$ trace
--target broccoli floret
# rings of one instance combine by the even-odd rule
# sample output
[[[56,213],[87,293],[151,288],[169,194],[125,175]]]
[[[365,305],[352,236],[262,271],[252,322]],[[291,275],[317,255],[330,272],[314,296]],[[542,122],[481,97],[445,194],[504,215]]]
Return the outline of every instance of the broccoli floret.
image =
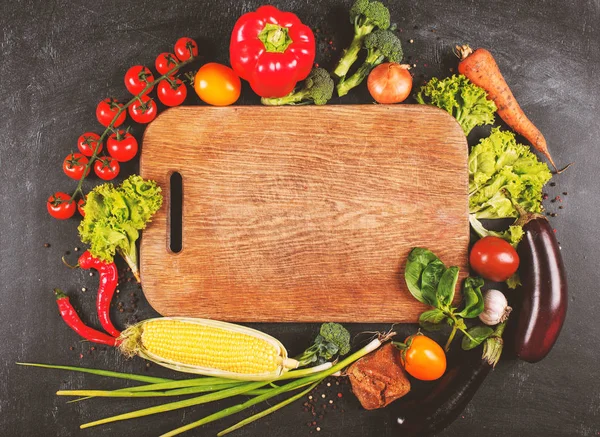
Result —
[[[294,91],[288,95],[280,98],[261,98],[262,104],[271,106],[288,105],[292,105],[302,103],[310,103],[311,101],[316,105],[324,105],[330,100],[333,94],[334,85],[334,81],[326,70],[322,68],[314,68],[310,73],[304,83],[304,87],[298,91]]]
[[[337,323],[323,323],[320,329],[320,333],[316,337],[312,346],[296,358],[299,362],[299,366],[305,366],[312,363],[321,364],[332,359],[336,355],[342,356],[347,354],[350,350],[350,334],[343,326]]]
[[[357,0],[350,10],[350,21],[354,26],[354,37],[349,47],[345,50],[343,55],[334,71],[335,75],[341,78],[345,76],[351,67],[357,59],[365,37],[377,28],[384,30],[390,28],[390,14],[388,8],[378,1],[362,0]]]
[[[354,74],[347,79],[343,79],[338,83],[337,90],[340,97],[347,94],[353,88],[359,85],[368,75],[373,68],[385,61],[399,63],[402,59],[403,55],[403,51],[400,39],[391,31],[387,30],[377,30],[367,35],[364,39],[364,46],[367,50],[367,56],[364,62]]]

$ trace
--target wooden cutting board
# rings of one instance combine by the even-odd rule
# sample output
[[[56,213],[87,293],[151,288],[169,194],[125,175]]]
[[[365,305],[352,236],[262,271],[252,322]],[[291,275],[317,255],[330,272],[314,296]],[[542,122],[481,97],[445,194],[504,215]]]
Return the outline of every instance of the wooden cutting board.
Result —
[[[278,108],[255,106],[229,107],[179,107],[164,112],[145,130],[140,167],[141,176],[156,180],[163,189],[165,203],[143,234],[141,246],[141,274],[144,293],[152,306],[164,316],[192,316],[242,322],[414,322],[425,308],[408,293],[403,277],[407,254],[415,245],[432,249],[448,265],[458,265],[466,277],[469,234],[468,204],[467,142],[460,127],[447,113],[432,107],[416,105],[358,105],[354,106],[307,106]],[[170,175],[178,171],[182,178],[182,250],[174,254],[170,249]]]

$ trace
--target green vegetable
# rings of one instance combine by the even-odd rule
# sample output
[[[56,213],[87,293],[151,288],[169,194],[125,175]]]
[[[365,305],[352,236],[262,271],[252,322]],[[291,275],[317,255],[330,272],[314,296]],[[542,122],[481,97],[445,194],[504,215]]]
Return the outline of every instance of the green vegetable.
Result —
[[[462,344],[462,349],[467,350],[473,349],[478,346],[495,332],[492,327],[479,325],[467,330],[471,337],[463,337]]]
[[[487,231],[478,219],[491,219],[514,218],[519,215],[513,204],[516,203],[528,212],[540,212],[542,208],[542,188],[551,178],[551,173],[547,165],[539,161],[527,146],[517,143],[514,133],[494,128],[489,137],[481,140],[472,150],[469,156],[469,195],[470,223],[477,234],[481,236],[494,235],[503,238],[516,247],[524,234],[521,226],[513,225],[503,232]],[[518,278],[512,278],[511,285],[518,283]]]
[[[405,279],[410,292],[420,302],[431,305],[435,308],[424,312],[419,316],[419,323],[422,328],[430,331],[439,330],[444,326],[444,322],[452,328],[445,347],[447,351],[457,331],[461,331],[469,340],[474,341],[468,332],[467,327],[463,319],[477,317],[483,310],[483,297],[481,291],[484,281],[480,278],[467,278],[463,285],[464,308],[460,311],[453,304],[454,296],[459,273],[458,267],[454,266],[447,268],[439,258],[429,250],[417,247],[410,252],[405,269]]]
[[[261,98],[262,104],[271,106],[288,105],[292,105],[302,103],[308,103],[312,101],[315,105],[324,105],[330,100],[333,94],[334,85],[334,81],[326,70],[322,68],[314,68],[304,82],[304,87],[298,91],[295,91],[286,96],[278,98]]]
[[[353,39],[349,47],[345,49],[342,57],[334,70],[334,74],[338,77],[342,78],[347,74],[351,67],[357,59],[360,51],[363,46],[363,39],[377,28],[384,30],[390,28],[390,14],[388,9],[379,1],[362,0],[356,0],[350,10],[350,21],[354,26],[354,34]]]
[[[315,362],[320,364],[330,360],[336,355],[342,356],[347,354],[350,350],[350,334],[343,326],[337,323],[325,323],[321,325],[320,332],[315,339],[313,345],[296,358],[299,362],[299,366],[304,366]]]
[[[419,103],[433,105],[445,110],[455,118],[462,128],[465,134],[468,135],[474,127],[493,123],[495,119],[494,113],[498,109],[493,101],[487,99],[487,93],[481,88],[472,83],[463,75],[453,75],[452,77],[441,80],[433,77],[427,84],[422,87],[416,98]]]
[[[132,175],[118,187],[108,183],[96,187],[87,195],[85,207],[85,216],[78,228],[82,242],[89,244],[92,255],[107,262],[112,262],[117,251],[129,265],[135,277],[139,280],[136,245],[140,230],[144,229],[152,216],[161,207],[162,199],[161,188],[153,181],[145,181],[140,176]]]
[[[364,62],[353,75],[347,78],[342,78],[337,86],[337,90],[340,97],[345,95],[352,89],[357,86],[366,78],[373,68],[385,61],[399,63],[402,59],[403,55],[403,51],[400,39],[391,30],[377,30],[368,34],[364,39],[364,48],[367,49],[367,56]]]

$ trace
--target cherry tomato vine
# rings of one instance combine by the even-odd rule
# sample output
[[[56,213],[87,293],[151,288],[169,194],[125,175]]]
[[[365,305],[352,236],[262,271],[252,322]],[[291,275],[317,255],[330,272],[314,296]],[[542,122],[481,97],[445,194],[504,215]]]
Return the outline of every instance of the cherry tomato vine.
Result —
[[[77,209],[82,212],[81,205],[85,198],[82,187],[84,181],[92,169],[103,181],[115,178],[119,171],[118,160],[125,161],[134,157],[130,156],[125,159],[116,159],[112,156],[100,156],[104,141],[113,136],[120,138],[123,134],[128,140],[132,136],[126,131],[116,129],[125,121],[128,112],[134,121],[141,123],[149,123],[157,116],[156,102],[147,95],[160,83],[163,82],[162,89],[170,88],[158,96],[159,100],[167,106],[174,106],[182,103],[187,93],[184,83],[176,75],[180,69],[198,59],[198,47],[196,41],[184,36],[175,43],[175,54],[165,52],[157,57],[166,62],[160,62],[159,77],[155,78],[146,66],[132,66],[125,75],[126,88],[130,91],[135,91],[133,98],[123,104],[112,98],[102,99],[96,110],[98,121],[106,128],[101,135],[90,132],[83,133],[78,140],[79,154],[70,154],[65,161],[64,170],[71,178],[78,179],[78,183],[71,196],[65,193],[55,193],[47,202],[48,211],[54,218],[65,219],[71,217]],[[184,73],[185,79],[193,86],[193,73]],[[74,164],[78,165],[77,174],[73,174]],[[132,146],[130,144],[128,154],[130,155]],[[134,149],[137,153],[137,141]],[[157,58],[157,68],[159,63]]]

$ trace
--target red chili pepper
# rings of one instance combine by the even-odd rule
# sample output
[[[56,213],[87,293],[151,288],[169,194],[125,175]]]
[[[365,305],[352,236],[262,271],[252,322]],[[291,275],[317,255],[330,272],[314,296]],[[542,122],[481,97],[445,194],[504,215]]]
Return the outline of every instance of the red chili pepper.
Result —
[[[84,324],[71,304],[67,295],[59,289],[54,289],[56,300],[61,315],[66,324],[78,334],[87,340],[97,343],[105,344],[113,347],[117,345],[117,339],[94,329]]]
[[[106,262],[94,257],[89,251],[85,251],[79,258],[78,263],[81,268],[86,269],[94,268],[99,272],[100,278],[96,304],[99,320],[104,330],[116,338],[120,335],[120,331],[115,328],[110,319],[110,305],[115,291],[118,284],[118,271],[115,264]]]
[[[262,97],[282,97],[292,92],[297,82],[306,78],[310,72],[315,58],[315,42],[313,33],[309,27],[303,24],[295,14],[281,11],[273,6],[268,5],[259,7],[255,12],[250,12],[241,16],[236,23],[233,30],[230,43],[230,62],[233,69],[241,78],[247,80],[256,94]]]

